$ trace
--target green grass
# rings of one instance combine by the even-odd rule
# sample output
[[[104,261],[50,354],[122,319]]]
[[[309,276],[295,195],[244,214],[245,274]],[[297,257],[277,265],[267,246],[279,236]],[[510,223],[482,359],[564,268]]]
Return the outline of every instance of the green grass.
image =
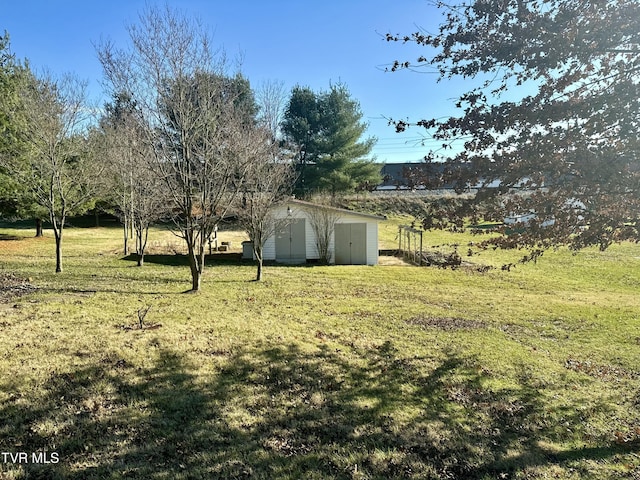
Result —
[[[268,265],[263,283],[253,282],[254,265],[212,259],[203,279],[203,291],[195,296],[182,294],[190,285],[188,268],[173,256],[151,255],[142,269],[118,253],[121,232],[115,228],[69,229],[64,239],[64,273],[54,275],[53,238],[31,239],[31,230],[0,229],[0,272],[12,272],[29,279],[39,290],[0,305],[0,452],[56,452],[60,462],[47,465],[0,463],[0,478],[94,479],[255,478],[271,479],[502,478],[636,478],[640,476],[640,320],[640,246],[620,244],[603,253],[591,249],[574,255],[564,250],[547,252],[536,264],[519,265],[509,272],[494,269],[485,273],[406,266],[350,267],[289,267]],[[475,253],[471,261],[497,266],[520,258],[524,252],[489,251]],[[395,248],[398,217],[381,225],[381,248]],[[440,233],[432,235],[433,245],[467,244],[473,237]],[[168,232],[153,230],[151,239],[159,245],[174,241]],[[145,329],[138,328],[137,310],[150,306]]]

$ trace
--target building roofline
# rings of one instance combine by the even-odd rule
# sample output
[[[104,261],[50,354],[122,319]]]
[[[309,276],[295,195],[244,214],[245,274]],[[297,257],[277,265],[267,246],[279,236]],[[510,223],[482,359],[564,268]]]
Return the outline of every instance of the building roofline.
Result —
[[[324,209],[346,214],[372,219],[379,220],[387,220],[387,216],[381,216],[354,211],[330,206],[317,204],[293,198],[291,198],[282,203],[298,205],[304,207],[317,208]]]

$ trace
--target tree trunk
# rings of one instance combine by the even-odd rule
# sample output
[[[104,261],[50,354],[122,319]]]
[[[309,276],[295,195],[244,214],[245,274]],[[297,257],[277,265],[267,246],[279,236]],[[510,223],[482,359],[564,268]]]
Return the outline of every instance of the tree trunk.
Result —
[[[195,250],[192,244],[188,241],[188,256],[190,269],[192,280],[192,287],[190,291],[194,293],[200,291],[201,281],[201,276],[202,272],[200,269],[199,260]]]
[[[256,281],[261,281],[263,276],[263,257],[262,253],[263,253],[261,248],[256,248],[254,243],[254,248],[253,252],[255,257],[256,257],[257,263]]]
[[[144,228],[139,225],[136,228],[136,250],[138,257],[137,266],[142,267],[144,263],[144,257],[147,243],[148,239],[148,235],[149,227]]]
[[[54,232],[56,248],[56,268],[55,273],[62,273],[62,238],[63,230],[61,225],[59,229],[54,224]]]
[[[126,216],[124,216],[123,223],[123,228],[124,250],[124,256],[128,256],[129,252],[128,237],[129,224],[128,220]]]
[[[205,268],[206,252],[206,243],[205,245],[206,240],[202,236],[202,240],[199,245],[199,250],[196,258],[198,259],[197,267],[198,275],[196,284],[195,280],[193,283],[196,288],[193,289],[197,292],[200,289],[202,273],[203,273]]]
[[[263,264],[262,260],[258,260],[257,271],[256,277],[256,281],[260,281],[262,280],[263,272]]]
[[[35,237],[40,238],[38,237],[43,237],[43,220],[39,218],[36,218],[35,221],[36,230]]]
[[[191,266],[192,284],[191,292],[197,292],[200,290],[201,282],[201,271],[198,269],[197,264],[195,266]]]

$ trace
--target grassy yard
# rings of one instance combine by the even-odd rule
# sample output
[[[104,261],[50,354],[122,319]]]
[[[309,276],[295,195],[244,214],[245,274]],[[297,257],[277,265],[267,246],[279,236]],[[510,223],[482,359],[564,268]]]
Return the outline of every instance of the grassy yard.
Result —
[[[0,474],[0,479],[199,479],[220,478],[297,479],[526,479],[640,478],[640,245],[622,244],[603,252],[588,250],[575,255],[563,250],[547,252],[540,260],[506,271],[496,268],[482,274],[472,269],[448,270],[400,265],[371,267],[267,266],[263,283],[252,282],[256,267],[218,257],[210,260],[200,295],[183,295],[190,286],[188,267],[170,250],[179,240],[158,229],[150,235],[155,250],[142,269],[119,253],[121,230],[106,228],[77,228],[66,231],[63,274],[54,274],[53,238],[35,239],[31,230],[0,228],[0,276],[14,274],[36,288],[0,302]],[[524,253],[487,250],[468,258],[475,263],[498,266],[519,259]],[[461,255],[474,237],[441,233],[425,237],[430,245],[460,244]],[[398,217],[381,226],[381,248],[395,248]],[[136,312],[149,307],[142,329]],[[4,453],[26,454],[28,462],[18,461]],[[238,248],[241,235],[227,233]]]

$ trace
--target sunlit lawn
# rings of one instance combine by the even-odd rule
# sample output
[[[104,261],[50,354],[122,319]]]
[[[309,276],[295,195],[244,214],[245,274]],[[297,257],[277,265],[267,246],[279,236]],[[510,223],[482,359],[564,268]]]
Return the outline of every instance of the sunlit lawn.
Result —
[[[421,478],[639,478],[640,474],[640,246],[624,243],[602,253],[591,249],[575,255],[563,250],[546,252],[537,264],[520,265],[508,272],[496,268],[482,274],[472,269],[449,270],[401,265],[370,267],[302,267],[266,266],[264,282],[253,282],[255,266],[217,256],[210,260],[200,295],[183,295],[190,285],[189,272],[181,258],[168,251],[180,241],[169,232],[154,229],[151,238],[155,251],[142,269],[121,254],[121,232],[115,228],[68,229],[64,246],[64,273],[54,275],[53,238],[33,239],[31,230],[0,229],[0,274],[10,272],[29,279],[38,290],[0,305],[0,452],[54,452],[60,460],[52,464],[0,463],[0,478],[114,479],[119,478]],[[468,261],[495,266],[518,260],[524,253],[488,250],[474,254]],[[472,237],[433,232],[427,243],[434,245],[457,244],[463,253]],[[381,248],[395,248],[398,218],[381,225]],[[220,242],[228,235],[237,251],[242,234],[221,232]],[[137,311],[151,307],[140,329]]]

